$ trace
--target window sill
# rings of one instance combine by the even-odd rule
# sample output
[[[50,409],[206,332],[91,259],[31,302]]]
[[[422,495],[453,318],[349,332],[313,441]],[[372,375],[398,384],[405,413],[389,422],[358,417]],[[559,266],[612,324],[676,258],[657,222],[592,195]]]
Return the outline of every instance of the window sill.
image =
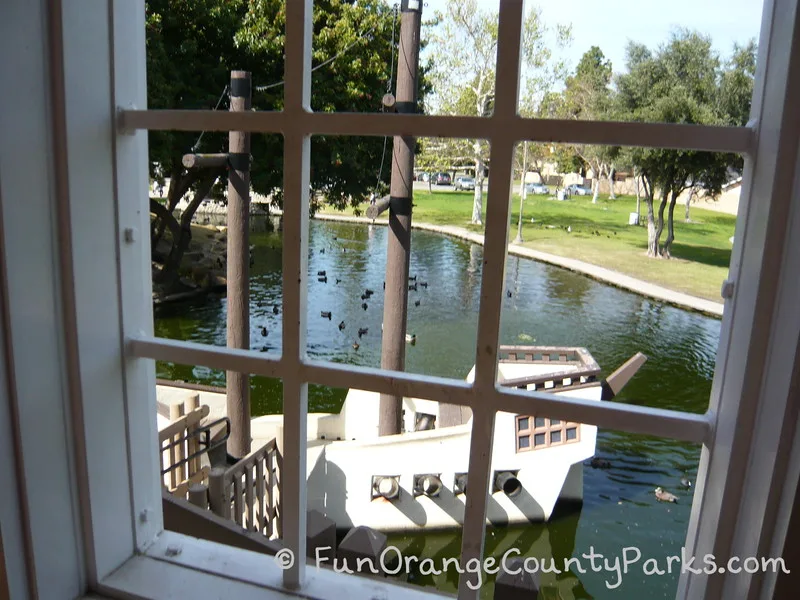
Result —
[[[394,600],[431,600],[446,597],[417,587],[408,587],[378,579],[338,573],[328,569],[316,569],[313,564],[306,566],[306,584],[302,590],[286,590],[282,585],[283,573],[269,556],[193,538],[165,530],[144,554],[134,556],[102,581],[97,592],[109,598],[130,598],[160,600],[219,598],[234,598],[238,600],[307,598],[317,600],[382,600],[390,598]]]

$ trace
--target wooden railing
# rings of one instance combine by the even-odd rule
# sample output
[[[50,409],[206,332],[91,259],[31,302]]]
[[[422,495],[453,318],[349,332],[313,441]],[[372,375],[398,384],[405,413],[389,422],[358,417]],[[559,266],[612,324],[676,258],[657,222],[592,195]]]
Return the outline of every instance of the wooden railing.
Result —
[[[170,405],[170,424],[159,432],[159,444],[162,468],[162,483],[169,492],[178,497],[186,498],[191,484],[203,482],[208,477],[209,467],[201,464],[203,449],[201,445],[201,421],[209,415],[208,405],[199,406],[199,397],[195,394],[184,404]],[[185,414],[188,407],[188,414]]]
[[[270,539],[282,536],[280,496],[280,480],[282,465],[282,459],[274,439],[228,468],[216,467],[208,473],[208,485],[196,484],[189,487],[189,501],[203,508],[209,508],[217,515],[233,521],[248,531],[258,532]]]

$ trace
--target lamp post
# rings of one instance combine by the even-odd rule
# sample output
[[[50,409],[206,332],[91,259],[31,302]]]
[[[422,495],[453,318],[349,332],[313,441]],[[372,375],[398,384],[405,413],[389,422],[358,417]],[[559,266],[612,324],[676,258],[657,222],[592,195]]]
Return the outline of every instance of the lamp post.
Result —
[[[527,154],[527,140],[523,144],[523,154],[522,177],[520,196],[520,205],[518,221],[518,229],[517,236],[512,243],[519,244],[523,242],[522,233],[523,206],[526,196]]]

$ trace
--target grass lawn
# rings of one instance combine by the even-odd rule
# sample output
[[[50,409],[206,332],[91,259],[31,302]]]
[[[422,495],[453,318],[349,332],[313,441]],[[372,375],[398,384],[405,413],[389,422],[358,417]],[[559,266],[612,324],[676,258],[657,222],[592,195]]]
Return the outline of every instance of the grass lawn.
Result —
[[[732,245],[728,239],[734,234],[736,216],[690,207],[691,223],[684,222],[684,205],[675,206],[675,239],[670,260],[646,258],[647,227],[628,226],[629,214],[636,211],[636,198],[624,196],[611,200],[602,195],[594,206],[590,197],[583,196],[560,202],[544,196],[528,196],[524,208],[523,245],[541,251],[577,259],[613,270],[678,291],[715,301],[721,301],[719,293],[723,280],[727,277]],[[472,192],[429,192],[425,190],[414,190],[414,221],[434,224],[461,226],[479,232],[483,228],[469,224],[472,208]],[[519,197],[515,195],[512,204],[510,240],[516,238],[519,210]],[[354,214],[353,208],[337,214]],[[643,218],[646,209],[642,202]]]

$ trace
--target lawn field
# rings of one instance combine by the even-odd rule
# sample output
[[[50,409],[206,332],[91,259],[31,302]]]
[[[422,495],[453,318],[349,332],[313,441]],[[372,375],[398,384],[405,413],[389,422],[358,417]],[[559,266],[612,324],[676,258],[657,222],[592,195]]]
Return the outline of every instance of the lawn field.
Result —
[[[684,222],[685,206],[675,206],[675,239],[672,249],[673,259],[648,258],[645,254],[647,239],[646,226],[628,226],[630,212],[636,212],[636,199],[623,195],[612,200],[602,195],[594,205],[589,197],[576,197],[561,202],[546,196],[528,196],[523,209],[522,245],[541,251],[572,258],[614,270],[636,278],[699,297],[719,302],[721,284],[727,277],[732,246],[730,239],[734,234],[736,218],[732,215],[690,207],[690,222]],[[416,189],[414,193],[413,221],[433,224],[461,226],[471,231],[481,232],[482,227],[469,224],[472,208],[472,192],[432,191]],[[516,238],[519,213],[519,198],[516,194],[512,200],[510,240]],[[367,207],[363,204],[360,211],[351,208],[341,212],[330,209],[322,210],[328,214],[357,214]],[[642,202],[642,223],[645,223],[645,206]]]

